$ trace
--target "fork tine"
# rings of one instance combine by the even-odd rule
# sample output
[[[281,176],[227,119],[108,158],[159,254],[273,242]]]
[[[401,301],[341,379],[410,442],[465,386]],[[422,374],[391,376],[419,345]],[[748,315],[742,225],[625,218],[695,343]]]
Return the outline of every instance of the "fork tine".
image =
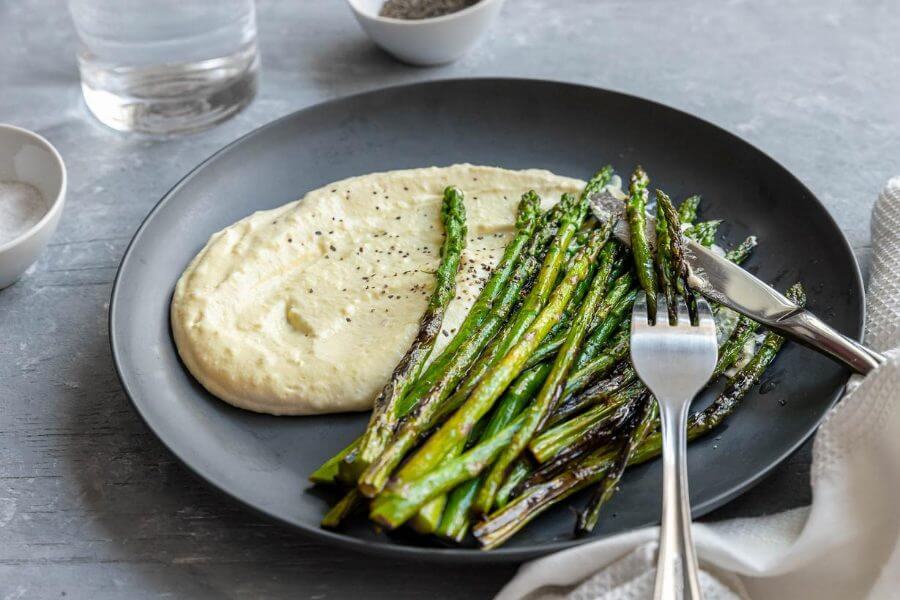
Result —
[[[697,298],[696,305],[697,309],[698,325],[705,327],[710,326],[715,328],[715,320],[710,306],[706,299],[702,298]]]
[[[691,322],[690,313],[686,304],[683,298],[679,298],[677,302],[677,317],[679,326],[690,326]]]
[[[639,292],[636,297],[632,311],[632,323],[633,329],[635,326],[646,325],[649,323],[648,309],[645,292]]]
[[[664,294],[658,294],[657,301],[656,324],[659,325],[669,325],[669,309],[666,298]]]

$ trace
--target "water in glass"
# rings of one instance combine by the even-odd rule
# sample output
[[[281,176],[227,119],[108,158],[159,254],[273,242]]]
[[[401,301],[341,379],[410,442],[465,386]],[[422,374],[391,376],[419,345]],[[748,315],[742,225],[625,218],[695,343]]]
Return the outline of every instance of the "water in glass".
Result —
[[[257,84],[258,58],[254,4],[252,0],[69,0],[69,6],[81,43],[78,59],[84,98],[91,112],[103,123],[118,130],[164,134],[202,129],[230,117],[246,105],[255,95]]]

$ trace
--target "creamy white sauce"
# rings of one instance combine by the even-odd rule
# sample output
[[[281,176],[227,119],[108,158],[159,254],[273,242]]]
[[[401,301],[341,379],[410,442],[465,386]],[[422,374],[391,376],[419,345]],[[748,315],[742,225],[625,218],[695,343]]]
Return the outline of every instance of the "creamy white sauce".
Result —
[[[760,333],[749,337],[745,343],[737,360],[734,365],[725,371],[725,375],[731,378],[735,376],[740,369],[747,365],[755,354],[765,338],[765,333]]]
[[[620,175],[613,175],[605,189],[608,193],[618,200],[625,201],[628,197],[622,188],[622,181]]]
[[[717,336],[717,340],[720,346],[728,337],[730,337],[736,326],[739,314],[732,310],[724,306],[719,306],[715,316]]]
[[[275,414],[305,414],[367,410],[414,337],[431,292],[443,237],[439,214],[443,188],[453,183],[465,191],[468,220],[468,243],[457,282],[457,296],[448,309],[436,353],[455,332],[513,232],[516,209],[522,193],[532,188],[544,198],[545,208],[556,202],[562,192],[578,192],[584,183],[540,170],[515,171],[467,165],[375,174],[343,180],[311,192],[300,201],[250,216],[213,235],[178,281],[171,306],[171,322],[178,351],[189,370],[211,393],[239,407]]]

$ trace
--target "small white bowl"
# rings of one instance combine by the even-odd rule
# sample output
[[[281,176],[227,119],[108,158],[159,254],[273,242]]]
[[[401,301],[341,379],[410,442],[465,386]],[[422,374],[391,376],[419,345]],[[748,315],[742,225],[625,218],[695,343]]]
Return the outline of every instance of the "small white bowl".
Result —
[[[30,228],[13,239],[0,243],[0,289],[7,287],[16,281],[37,258],[55,231],[64,206],[67,183],[66,169],[60,154],[48,141],[39,135],[21,128],[0,123],[0,181],[16,181],[30,184],[40,191],[46,205],[46,212],[41,219]]]
[[[496,17],[504,0],[481,0],[475,4],[462,10],[439,17],[417,20],[408,20],[382,17],[378,14],[385,0],[347,0],[359,24],[375,43],[402,61],[421,66],[429,66],[449,63],[459,58],[475,44]]]

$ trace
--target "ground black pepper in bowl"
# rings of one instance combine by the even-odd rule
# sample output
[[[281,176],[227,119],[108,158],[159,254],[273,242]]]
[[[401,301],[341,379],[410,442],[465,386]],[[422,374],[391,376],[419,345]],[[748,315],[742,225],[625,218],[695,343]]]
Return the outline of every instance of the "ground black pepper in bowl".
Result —
[[[456,12],[476,4],[480,0],[386,0],[381,9],[379,15],[383,17],[412,20],[417,20],[438,17]]]

